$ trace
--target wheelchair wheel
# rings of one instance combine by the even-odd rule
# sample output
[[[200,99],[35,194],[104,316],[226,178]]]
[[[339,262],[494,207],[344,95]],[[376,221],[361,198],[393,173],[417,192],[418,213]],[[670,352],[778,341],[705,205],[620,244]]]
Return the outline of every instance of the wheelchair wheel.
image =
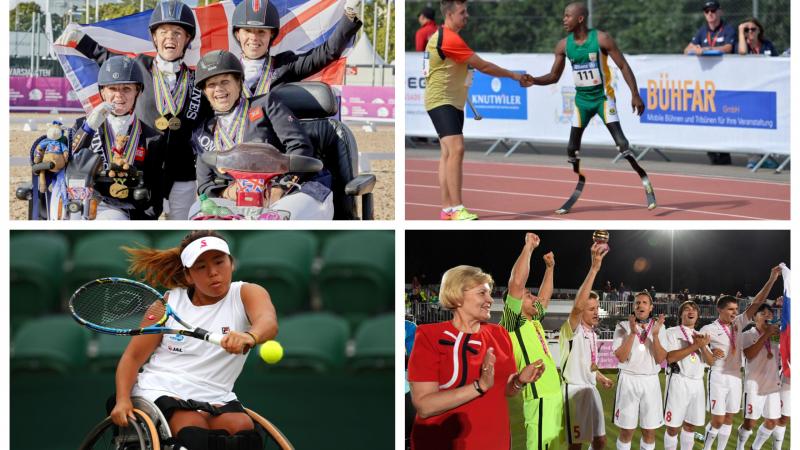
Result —
[[[261,416],[257,413],[247,408],[245,408],[246,413],[250,416],[252,420],[262,426],[265,430],[270,440],[282,450],[294,450],[294,447],[278,428],[266,419]]]
[[[160,439],[155,426],[150,418],[140,410],[134,408],[134,414],[138,420],[129,422],[129,427],[121,429],[112,422],[110,416],[98,424],[87,436],[79,447],[79,450],[160,450]]]

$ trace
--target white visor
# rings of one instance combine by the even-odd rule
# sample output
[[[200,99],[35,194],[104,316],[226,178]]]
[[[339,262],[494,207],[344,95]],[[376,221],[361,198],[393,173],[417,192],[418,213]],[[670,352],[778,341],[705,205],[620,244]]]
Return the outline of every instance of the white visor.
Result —
[[[194,264],[198,257],[207,251],[213,250],[217,250],[229,255],[230,255],[228,244],[222,239],[212,236],[208,236],[197,239],[189,244],[181,253],[181,259],[184,267],[189,268]]]

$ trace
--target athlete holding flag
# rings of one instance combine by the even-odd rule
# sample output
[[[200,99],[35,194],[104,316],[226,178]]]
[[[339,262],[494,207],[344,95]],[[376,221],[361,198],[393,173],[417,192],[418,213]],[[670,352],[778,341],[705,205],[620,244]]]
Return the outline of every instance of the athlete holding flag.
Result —
[[[739,412],[741,406],[742,390],[741,368],[742,364],[742,344],[740,340],[742,331],[753,319],[757,310],[765,300],[781,271],[780,265],[772,268],[768,280],[755,297],[744,313],[738,315],[738,298],[728,295],[723,295],[717,300],[718,319],[702,328],[699,332],[710,335],[711,340],[710,344],[715,360],[708,372],[708,396],[707,409],[711,414],[711,420],[706,427],[704,450],[711,450],[714,440],[718,438],[717,450],[724,450],[731,433],[733,415]]]
[[[274,56],[268,54],[280,30],[280,17],[277,9],[273,3],[267,0],[244,0],[236,6],[232,19],[232,31],[242,52],[241,62],[244,69],[244,96],[249,97],[264,94],[281,84],[303,80],[325,68],[330,63],[339,58],[362,25],[357,16],[357,11],[361,0],[345,0],[345,16],[340,20],[331,36],[320,45],[303,54],[298,55],[291,51],[282,52]]]
[[[565,66],[565,59],[570,59],[576,91],[575,98],[575,108],[568,145],[568,161],[579,178],[575,191],[567,201],[556,213],[566,214],[578,199],[585,184],[585,177],[580,170],[579,152],[583,132],[594,115],[599,115],[611,134],[619,151],[641,178],[646,193],[648,209],[655,209],[656,203],[653,188],[646,173],[639,165],[620,126],[615,99],[615,94],[611,81],[611,72],[606,60],[610,56],[617,66],[631,91],[633,112],[641,116],[644,111],[644,104],[638,92],[636,79],[630,67],[612,37],[606,32],[595,29],[589,29],[586,23],[588,11],[584,3],[571,3],[566,7],[563,19],[564,28],[570,34],[555,46],[555,61],[549,74],[533,78],[530,84],[523,82],[525,86],[536,85],[547,85],[557,83],[561,77]]]
[[[196,19],[190,7],[178,0],[161,1],[152,11],[149,24],[152,41],[157,53],[155,57],[144,54],[136,55],[135,60],[143,75],[143,91],[136,105],[135,114],[144,124],[161,132],[159,143],[165,148],[163,176],[163,189],[167,218],[171,220],[188,220],[189,209],[195,199],[196,184],[195,155],[189,142],[194,128],[213,114],[209,104],[194,85],[194,70],[187,66],[183,60],[186,51],[197,32]],[[62,35],[56,43],[63,45],[74,42],[76,50],[95,61],[100,65],[115,54],[78,29]]]

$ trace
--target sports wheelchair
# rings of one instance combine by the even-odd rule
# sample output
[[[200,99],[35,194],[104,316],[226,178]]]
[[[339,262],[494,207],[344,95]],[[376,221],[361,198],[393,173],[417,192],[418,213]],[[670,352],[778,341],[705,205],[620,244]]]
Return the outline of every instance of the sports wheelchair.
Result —
[[[338,100],[329,85],[321,82],[296,82],[280,86],[271,91],[271,95],[280,99],[294,114],[314,145],[320,142],[335,142],[335,145],[317,146],[318,157],[333,176],[333,186],[334,220],[374,220],[374,203],[372,191],[376,182],[375,174],[358,174],[358,152],[356,140],[348,127],[334,117],[338,112]],[[46,193],[40,193],[36,188],[36,177],[34,173],[32,182],[19,185],[16,189],[15,195],[17,199],[28,202],[28,220],[57,220],[57,217],[49,217],[50,187],[56,180],[55,175],[48,175]],[[75,180],[85,179],[85,188],[91,189],[96,181],[93,176],[80,172],[78,168],[70,168],[68,163],[67,168],[70,188],[75,188],[76,184]],[[85,207],[78,208],[87,199],[77,198],[65,202],[65,206],[70,206],[76,211]],[[45,137],[43,136],[34,142],[30,154],[30,161],[33,166],[35,146]],[[359,218],[357,205],[357,197],[361,197],[361,214]],[[67,137],[69,147],[73,133],[68,133]],[[86,189],[76,189],[82,196]],[[330,136],[331,129],[336,136]]]
[[[121,428],[117,426],[107,417],[92,429],[80,445],[78,450],[180,450],[184,448],[173,442],[167,419],[154,403],[139,397],[132,397],[136,420],[129,420],[128,428]],[[292,445],[279,429],[266,419],[253,411],[246,408],[244,409],[254,422],[255,426],[263,431],[265,448],[277,448],[281,450],[295,450]]]

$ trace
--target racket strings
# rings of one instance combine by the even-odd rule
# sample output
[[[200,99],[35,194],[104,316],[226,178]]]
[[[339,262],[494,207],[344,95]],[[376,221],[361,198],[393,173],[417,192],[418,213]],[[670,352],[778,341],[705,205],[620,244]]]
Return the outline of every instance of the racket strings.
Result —
[[[165,316],[166,306],[161,299],[150,290],[130,284],[110,283],[99,283],[87,287],[72,303],[75,314],[87,321],[103,327],[119,329],[137,329],[156,324]]]

